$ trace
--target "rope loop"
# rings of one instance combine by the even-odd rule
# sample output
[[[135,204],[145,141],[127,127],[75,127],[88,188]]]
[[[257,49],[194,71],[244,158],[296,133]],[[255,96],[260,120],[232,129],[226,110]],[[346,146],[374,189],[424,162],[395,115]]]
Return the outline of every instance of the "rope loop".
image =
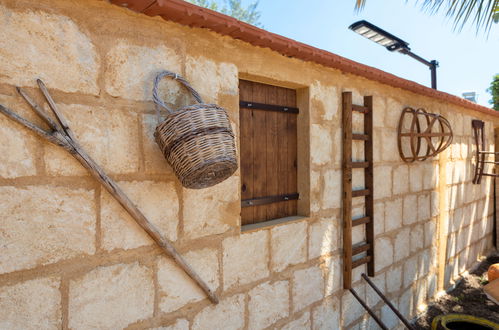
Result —
[[[191,86],[187,80],[180,75],[176,73],[167,70],[163,70],[157,74],[154,80],[153,93],[153,100],[156,106],[156,111],[159,123],[161,120],[160,107],[165,109],[171,114],[176,112],[169,107],[168,107],[164,101],[160,98],[158,89],[159,83],[163,77],[170,77],[182,84],[192,95],[198,103],[203,103],[202,99],[198,92]]]

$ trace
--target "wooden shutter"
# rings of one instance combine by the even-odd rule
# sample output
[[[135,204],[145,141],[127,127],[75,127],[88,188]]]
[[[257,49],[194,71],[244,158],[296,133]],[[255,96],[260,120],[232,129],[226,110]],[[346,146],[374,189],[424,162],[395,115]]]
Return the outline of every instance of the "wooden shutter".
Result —
[[[240,147],[241,169],[241,212],[242,224],[251,224],[298,214],[297,213],[297,124],[296,91],[284,88],[247,81],[240,80]]]

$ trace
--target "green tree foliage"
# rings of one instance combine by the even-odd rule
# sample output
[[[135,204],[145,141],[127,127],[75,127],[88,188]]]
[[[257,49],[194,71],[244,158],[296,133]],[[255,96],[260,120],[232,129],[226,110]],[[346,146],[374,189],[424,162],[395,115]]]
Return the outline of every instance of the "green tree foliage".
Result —
[[[426,11],[432,14],[443,12],[448,17],[454,21],[454,28],[460,30],[469,22],[475,26],[478,32],[482,29],[488,32],[492,26],[492,23],[499,23],[499,0],[413,0],[421,5],[422,10]],[[356,9],[360,10],[364,7],[367,0],[356,0]]]
[[[488,102],[493,105],[492,106],[494,110],[499,111],[499,74],[496,74],[493,78],[490,87],[486,90],[492,95],[492,99]]]
[[[257,9],[258,1],[252,2],[246,7],[243,6],[241,0],[223,0],[222,6],[220,4],[220,0],[187,0],[187,1],[197,5],[203,7],[231,16],[241,21],[257,26],[262,27],[262,26],[259,20],[261,14]]]

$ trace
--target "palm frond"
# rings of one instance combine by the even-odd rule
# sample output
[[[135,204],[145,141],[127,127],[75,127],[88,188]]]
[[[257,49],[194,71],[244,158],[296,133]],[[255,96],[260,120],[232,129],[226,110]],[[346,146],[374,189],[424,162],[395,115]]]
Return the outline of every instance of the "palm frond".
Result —
[[[356,0],[356,3],[355,8],[357,11],[361,11],[365,6],[366,2],[366,0]]]
[[[415,0],[415,2],[421,4],[421,9],[431,14],[435,14],[444,12],[447,17],[455,22],[453,28],[461,31],[465,25],[469,23],[473,24],[476,28],[477,33],[481,30],[490,31],[493,23],[499,23],[499,0]],[[356,0],[355,10],[359,11],[363,9],[367,0]]]
[[[417,2],[422,2],[422,9],[432,14],[435,14],[444,11],[446,16],[453,20],[455,29],[462,30],[465,25],[469,22],[476,26],[477,32],[481,30],[489,31],[494,20],[495,11],[499,8],[499,0],[421,0],[417,0]]]

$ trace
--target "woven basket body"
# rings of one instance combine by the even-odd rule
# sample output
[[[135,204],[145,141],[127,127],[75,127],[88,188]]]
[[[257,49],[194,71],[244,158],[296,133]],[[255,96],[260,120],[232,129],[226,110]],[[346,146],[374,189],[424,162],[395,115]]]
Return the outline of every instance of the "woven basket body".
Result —
[[[176,175],[184,187],[194,189],[199,189],[212,186],[223,181],[232,175],[237,169],[237,163],[234,136],[226,110],[214,104],[199,103],[181,108],[174,112],[169,113],[162,122],[158,125],[154,134],[156,141],[165,157],[173,169]]]

